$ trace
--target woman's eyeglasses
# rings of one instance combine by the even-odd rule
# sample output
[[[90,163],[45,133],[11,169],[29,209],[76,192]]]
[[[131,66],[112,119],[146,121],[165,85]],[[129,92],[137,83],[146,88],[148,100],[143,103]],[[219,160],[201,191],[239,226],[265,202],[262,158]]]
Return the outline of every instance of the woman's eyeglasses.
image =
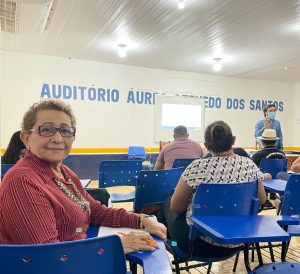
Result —
[[[35,132],[41,136],[48,137],[54,136],[58,130],[62,137],[74,137],[76,132],[76,129],[73,127],[67,126],[63,126],[59,128],[54,127],[49,125],[42,125],[35,129],[31,129],[30,132]]]

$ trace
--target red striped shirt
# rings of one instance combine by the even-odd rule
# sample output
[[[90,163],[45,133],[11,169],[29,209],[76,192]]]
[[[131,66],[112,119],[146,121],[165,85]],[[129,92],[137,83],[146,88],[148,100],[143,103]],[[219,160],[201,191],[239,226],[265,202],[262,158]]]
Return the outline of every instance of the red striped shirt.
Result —
[[[52,242],[75,240],[86,238],[86,231],[89,224],[116,227],[126,227],[139,228],[139,215],[134,213],[130,213],[123,209],[118,209],[108,208],[92,198],[83,188],[78,177],[65,165],[60,166],[66,180],[63,183],[75,194],[72,184],[67,182],[70,178],[81,193],[90,203],[90,209],[86,212],[84,211],[63,192],[55,183],[54,178],[59,179],[45,161],[38,158],[30,152],[26,152],[24,158],[18,161],[16,165],[7,172],[1,185],[0,192],[0,243],[13,244],[47,243]]]

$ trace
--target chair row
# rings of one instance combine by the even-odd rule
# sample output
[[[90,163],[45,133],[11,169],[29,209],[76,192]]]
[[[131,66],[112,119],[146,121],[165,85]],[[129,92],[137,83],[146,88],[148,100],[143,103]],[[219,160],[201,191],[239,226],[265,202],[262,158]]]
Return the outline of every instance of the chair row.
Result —
[[[1,270],[5,273],[22,273],[26,274],[45,273],[59,273],[63,274],[76,273],[83,273],[87,272],[91,274],[102,273],[126,273],[125,259],[120,239],[116,236],[111,236],[107,237],[70,242],[38,245],[0,245],[0,254]],[[204,216],[210,216],[211,219],[225,216],[225,219],[231,216],[255,216],[259,206],[257,195],[257,182],[251,182],[247,183],[227,184],[202,184],[197,190],[194,202],[192,218],[199,218],[205,220]],[[293,201],[293,204],[285,204],[282,209],[287,208],[286,215],[300,214],[300,203],[297,198],[299,196],[300,184],[300,174],[292,175],[288,183],[286,192],[284,198],[284,204]],[[263,268],[259,268],[254,271],[248,273],[269,273],[268,268],[276,273],[299,273],[299,265],[286,263],[284,264],[274,265]],[[244,236],[243,240],[238,234],[239,233],[248,233],[248,241],[255,230],[258,234],[264,229],[257,227],[254,231],[252,226],[243,226],[233,231],[236,235],[232,234],[230,240],[243,242]],[[264,238],[256,238],[252,241],[266,240],[266,237],[279,240],[288,239],[285,232],[277,229],[268,231],[265,227]],[[191,259],[209,263],[222,260],[227,258],[200,258],[190,257],[189,254],[181,253],[179,254],[185,254],[185,261]],[[213,222],[222,233],[216,233],[222,235],[231,234],[232,230],[226,231],[227,223]],[[277,220],[275,216],[260,216],[258,226],[263,219],[272,219],[274,224]],[[146,200],[140,205],[153,204],[152,200]],[[172,192],[172,186],[170,188],[164,192],[168,195]],[[147,179],[147,171],[141,173]],[[85,259],[82,261],[82,254],[86,254]],[[230,238],[225,236],[226,241]],[[216,201],[215,197],[220,197]],[[276,228],[273,224],[271,228]]]
[[[230,216],[245,216],[242,220],[251,222],[252,219],[257,221],[257,226],[253,223],[254,227],[249,224],[245,225],[239,224],[236,229],[227,231],[230,225],[223,222],[212,222],[220,231],[219,235],[229,235],[225,240],[232,238],[232,242],[237,241],[248,243],[252,241],[258,245],[259,241],[282,241],[282,240],[289,241],[289,235],[277,225],[277,221],[283,225],[290,224],[288,232],[292,236],[298,235],[293,232],[299,227],[299,219],[295,219],[286,217],[268,216],[258,216],[257,220],[256,217],[259,207],[259,201],[257,197],[257,182],[250,182],[248,183],[224,184],[201,184],[196,193],[194,201],[192,217],[203,218],[200,216],[211,216],[212,220],[216,217],[216,221],[220,217],[224,216],[233,221],[236,217],[230,219]],[[174,245],[173,239],[169,239],[166,245],[169,252],[171,252],[174,258],[175,270],[177,274],[182,270],[187,270],[196,266],[187,264],[191,261],[198,261],[196,267],[203,265],[203,262],[209,265],[207,273],[210,273],[211,264],[229,258],[199,258],[185,252],[179,248],[176,244]],[[300,214],[300,202],[298,198],[300,191],[300,174],[291,176],[290,183],[284,197],[284,209],[283,213],[288,216],[296,214]],[[300,265],[296,264],[283,263],[256,269],[252,272],[248,264],[248,273],[268,273],[271,269],[275,273],[299,273]],[[154,202],[149,195],[144,194],[149,198],[139,203],[136,209]],[[282,258],[284,261],[287,249],[283,249]],[[180,267],[179,263],[185,262],[186,266]],[[263,224],[268,224],[268,227],[262,228]],[[192,246],[193,238],[191,238],[190,246]],[[248,220],[246,216],[253,216]],[[258,260],[262,264],[262,257]],[[141,184],[140,188],[147,187]],[[169,189],[168,197],[172,190]],[[247,243],[244,248],[249,248]],[[230,257],[235,255],[237,253],[233,253]],[[189,235],[193,235],[192,231]],[[288,244],[284,246],[287,248]],[[238,233],[241,233],[241,237]]]
[[[142,170],[142,160],[110,160],[101,162],[99,168],[99,187],[103,188],[119,186],[133,186],[135,187],[137,183],[147,179],[148,181],[152,180],[153,184],[152,190],[155,191],[155,186],[161,185],[165,185],[167,181],[173,180],[172,187],[175,187],[181,174],[184,170],[195,158],[189,159],[175,159],[173,166],[173,168],[181,168],[175,172],[171,170],[150,171],[146,171]],[[126,194],[120,193],[111,193],[111,202],[127,202],[134,201],[135,191]],[[143,175],[139,176],[140,172]]]

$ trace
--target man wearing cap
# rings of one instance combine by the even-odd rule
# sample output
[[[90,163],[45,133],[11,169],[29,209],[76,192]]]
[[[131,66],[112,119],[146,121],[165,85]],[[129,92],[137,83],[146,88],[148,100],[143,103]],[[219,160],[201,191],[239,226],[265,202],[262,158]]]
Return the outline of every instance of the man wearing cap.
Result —
[[[272,158],[279,159],[286,158],[285,153],[280,149],[276,146],[276,142],[281,138],[277,137],[276,132],[274,129],[265,129],[260,137],[256,138],[260,140],[261,140],[262,148],[262,150],[257,152],[252,155],[252,159],[259,168],[260,161],[264,158]]]
[[[164,146],[160,152],[154,167],[155,170],[166,169],[171,169],[173,164],[174,159],[181,158],[200,158],[203,154],[201,146],[196,142],[188,138],[190,136],[187,132],[187,128],[181,125],[174,128],[174,133],[173,135],[174,141]]]
[[[276,146],[276,142],[281,138],[277,137],[275,129],[270,129],[266,128],[263,132],[261,136],[257,138],[257,139],[261,141],[262,150],[257,152],[252,155],[252,159],[257,166],[259,167],[260,163],[263,158],[267,158],[278,159],[286,158],[285,153],[280,149]],[[263,204],[263,209],[274,209],[275,207],[268,199],[264,205]],[[276,200],[276,194],[274,193],[270,193],[270,199],[274,200],[275,198]],[[264,174],[264,176],[268,176],[267,174]],[[272,177],[270,174],[268,175]]]
[[[265,118],[256,123],[255,128],[255,138],[257,138],[262,135],[263,131],[266,129],[274,129],[276,132],[276,134],[279,139],[277,140],[275,145],[278,149],[283,150],[283,140],[281,126],[279,121],[275,119],[276,113],[276,108],[275,104],[269,104],[263,110]]]

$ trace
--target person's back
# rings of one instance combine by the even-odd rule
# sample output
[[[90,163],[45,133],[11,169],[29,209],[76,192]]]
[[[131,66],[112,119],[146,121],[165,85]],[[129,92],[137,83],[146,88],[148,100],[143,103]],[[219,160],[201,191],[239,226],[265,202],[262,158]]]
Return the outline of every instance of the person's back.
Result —
[[[274,129],[265,129],[262,135],[263,136],[258,137],[258,139],[260,139],[262,143],[262,150],[257,152],[252,155],[252,159],[257,166],[259,167],[260,163],[263,158],[280,159],[286,158],[285,154],[282,150],[277,148],[276,145],[276,141],[279,140]]]
[[[14,133],[11,138],[9,144],[5,153],[2,157],[1,162],[3,164],[14,164],[20,159],[22,155],[24,150],[25,150],[25,146],[20,137],[20,132],[22,131],[18,131]]]
[[[173,161],[178,158],[200,158],[203,154],[201,146],[196,142],[188,138],[187,128],[183,126],[177,126],[174,130],[174,141],[166,145],[162,148],[155,164],[155,170],[164,169],[168,169],[172,168]]]

